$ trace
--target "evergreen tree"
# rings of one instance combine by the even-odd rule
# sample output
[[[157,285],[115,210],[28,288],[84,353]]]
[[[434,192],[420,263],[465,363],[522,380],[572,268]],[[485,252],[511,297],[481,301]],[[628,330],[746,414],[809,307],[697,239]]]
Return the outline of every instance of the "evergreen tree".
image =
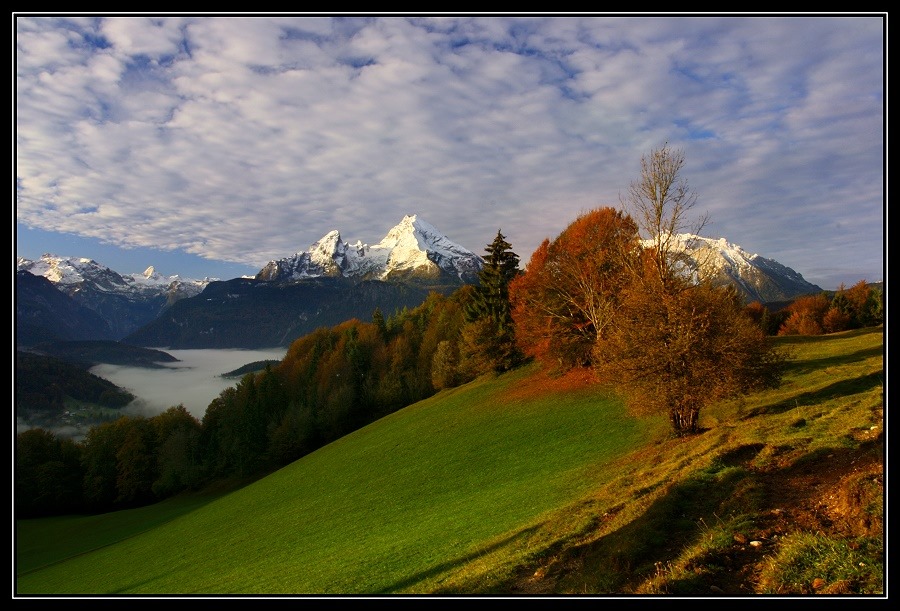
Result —
[[[512,251],[512,247],[499,230],[497,236],[485,249],[487,255],[484,260],[484,265],[479,274],[479,283],[475,288],[472,301],[467,308],[467,319],[470,323],[483,318],[491,318],[500,330],[507,331],[512,328],[508,290],[509,282],[519,274],[519,256]]]
[[[387,324],[384,316],[380,308],[376,307],[372,315],[372,321],[378,330],[380,337],[384,340],[387,336]]]
[[[471,351],[481,353],[496,371],[504,371],[514,366],[519,360],[519,353],[515,346],[514,329],[509,298],[509,283],[519,275],[519,256],[512,250],[512,246],[499,229],[496,237],[485,249],[487,255],[484,260],[484,265],[479,274],[479,283],[475,288],[471,301],[466,308],[466,318],[469,325],[477,324],[481,329],[480,333],[470,335],[474,340],[469,347]],[[484,333],[485,329],[493,330],[493,333]]]

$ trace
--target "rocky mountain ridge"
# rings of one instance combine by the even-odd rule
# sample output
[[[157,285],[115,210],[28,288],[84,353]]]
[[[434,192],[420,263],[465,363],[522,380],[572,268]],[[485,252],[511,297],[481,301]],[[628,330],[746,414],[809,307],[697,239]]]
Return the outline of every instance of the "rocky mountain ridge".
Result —
[[[338,230],[333,230],[311,245],[309,249],[279,260],[270,261],[255,277],[259,280],[284,283],[322,276],[377,280],[418,279],[435,280],[443,278],[452,282],[471,283],[477,281],[477,275],[483,265],[481,257],[452,241],[430,224],[414,215],[407,215],[377,244],[370,246],[359,241],[354,244],[344,242]]]

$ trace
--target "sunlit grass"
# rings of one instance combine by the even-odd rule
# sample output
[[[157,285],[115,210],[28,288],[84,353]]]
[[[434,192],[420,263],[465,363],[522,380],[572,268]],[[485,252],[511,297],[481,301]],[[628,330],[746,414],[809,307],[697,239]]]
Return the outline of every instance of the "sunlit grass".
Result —
[[[869,538],[847,539],[827,536],[820,533],[797,533],[786,538],[782,541],[777,554],[768,560],[760,579],[760,593],[793,595],[802,594],[884,594],[883,541]]]

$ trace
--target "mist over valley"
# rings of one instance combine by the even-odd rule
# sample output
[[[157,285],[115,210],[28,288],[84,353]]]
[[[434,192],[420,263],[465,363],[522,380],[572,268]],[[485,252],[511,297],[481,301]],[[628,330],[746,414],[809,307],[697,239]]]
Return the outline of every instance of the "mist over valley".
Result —
[[[100,364],[90,369],[91,373],[106,379],[134,394],[138,398],[122,410],[123,414],[151,417],[181,403],[195,418],[202,419],[209,404],[223,390],[238,383],[238,379],[221,376],[245,364],[257,361],[283,358],[286,352],[285,347],[255,350],[227,349],[207,349],[163,350],[179,360],[175,363],[167,363],[165,367],[153,369],[106,364]]]

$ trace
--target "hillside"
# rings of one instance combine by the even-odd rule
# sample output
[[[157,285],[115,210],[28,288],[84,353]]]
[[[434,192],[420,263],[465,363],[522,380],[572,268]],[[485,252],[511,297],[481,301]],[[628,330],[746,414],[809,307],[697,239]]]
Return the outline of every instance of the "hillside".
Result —
[[[23,521],[17,525],[17,594],[296,594],[613,595],[884,594],[884,391],[883,328],[817,337],[788,337],[777,340],[792,359],[783,387],[714,406],[701,415],[702,433],[686,439],[670,439],[665,418],[634,419],[617,401],[583,378],[550,378],[532,366],[495,378],[482,378],[396,412],[256,482],[198,508],[190,498],[182,515],[145,531],[139,523],[126,526],[129,511],[108,515],[104,529],[120,524],[116,543],[89,537],[90,530],[73,526],[83,518]],[[176,500],[159,505],[171,517]]]
[[[17,347],[27,347],[41,342],[57,340],[112,339],[113,334],[108,324],[101,315],[87,307],[82,305],[66,294],[56,289],[50,281],[41,276],[36,276],[27,271],[17,271],[15,278],[15,342]]]
[[[309,278],[285,286],[252,279],[239,279],[210,283],[201,295],[179,301],[156,319],[125,338],[125,342],[140,346],[161,346],[173,349],[200,348],[233,348],[254,349],[290,345],[294,340],[322,327],[329,327],[350,319],[370,320],[375,309],[379,308],[387,315],[399,309],[415,307],[424,301],[430,289],[412,284],[383,282],[378,280],[354,281],[341,278]]]
[[[119,410],[136,398],[132,394],[109,381],[92,374],[79,366],[52,356],[17,351],[15,365],[15,415],[18,421],[24,424],[52,429],[62,426],[72,426],[79,422],[116,418]]]
[[[120,342],[109,340],[74,340],[72,341],[50,341],[37,344],[30,348],[29,352],[51,356],[71,363],[86,369],[101,363],[136,367],[153,368],[164,367],[166,363],[175,363],[179,360],[164,351],[134,346]]]

